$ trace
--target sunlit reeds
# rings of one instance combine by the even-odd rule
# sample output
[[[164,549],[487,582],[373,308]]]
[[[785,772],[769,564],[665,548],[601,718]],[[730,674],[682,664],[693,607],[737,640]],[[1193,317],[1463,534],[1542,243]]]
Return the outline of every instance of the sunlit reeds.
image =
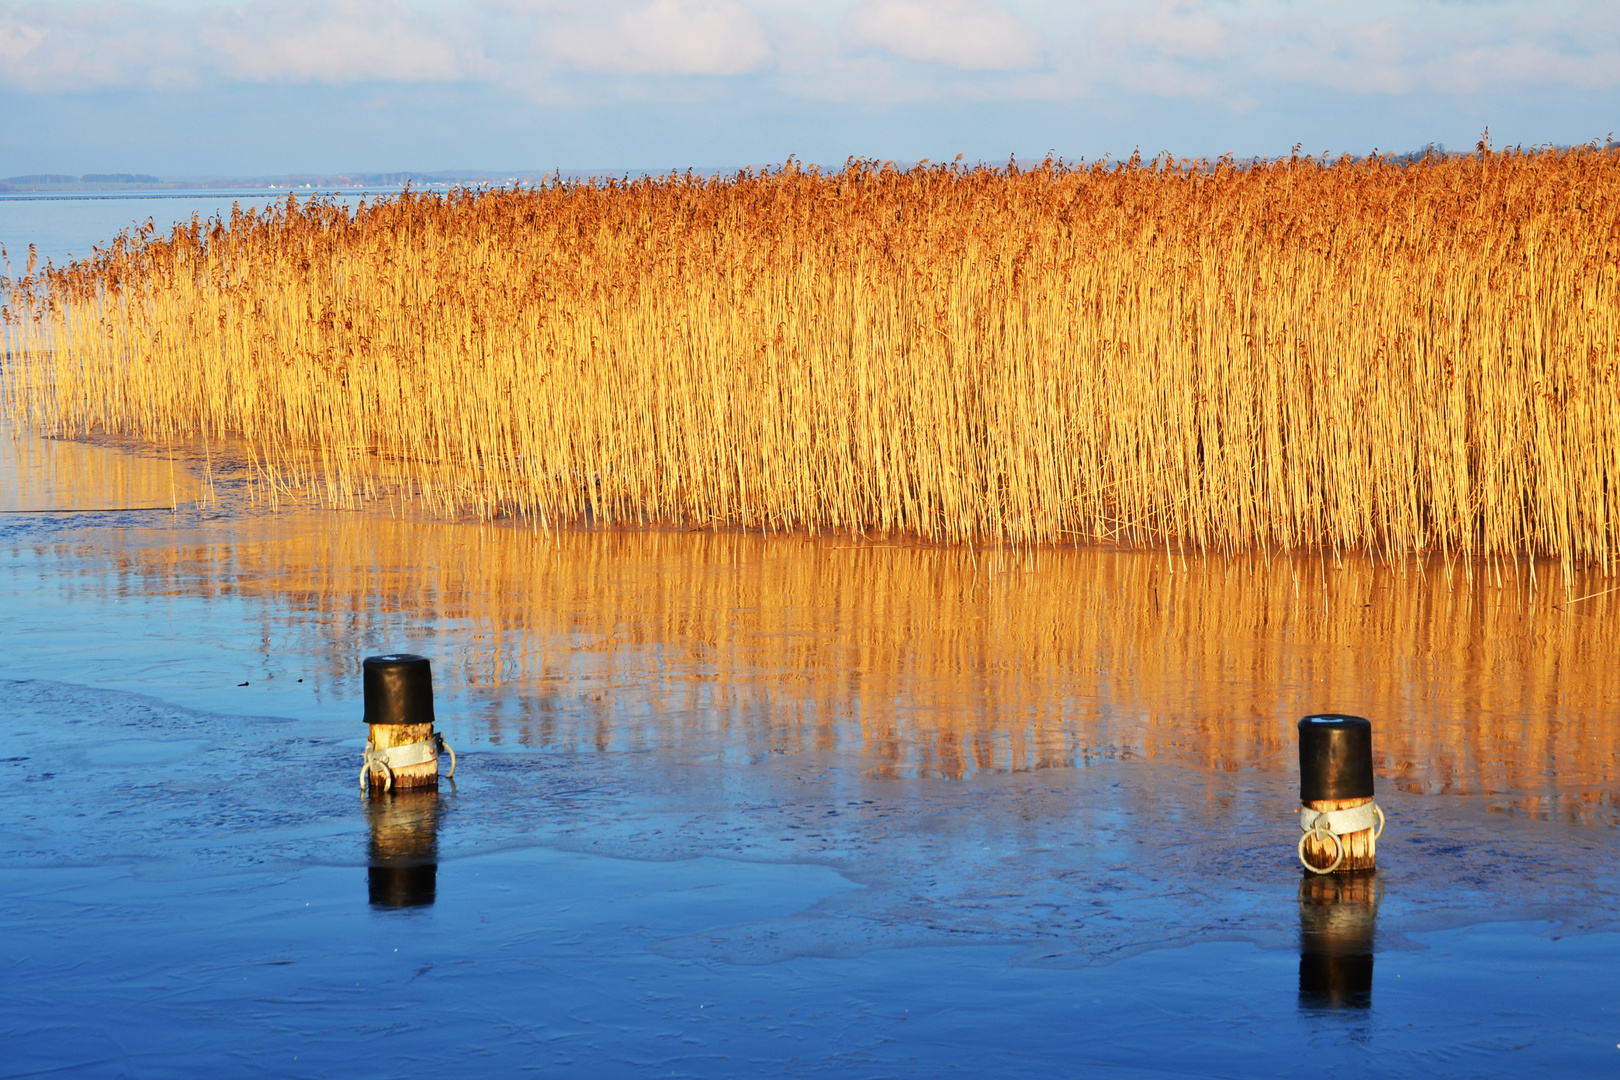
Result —
[[[1326,163],[1305,159],[1247,166],[1161,161],[1026,171],[952,168],[809,170],[386,197],[354,212],[317,200],[117,242],[92,259],[13,282],[5,399],[10,417],[56,433],[103,431],[170,442],[243,437],[270,488],[347,501],[398,480],[445,514],[528,516],[540,523],[651,521],[910,534],[943,541],[1035,543],[1098,539],[1192,550],[1323,549],[1486,556],[1547,555],[1612,572],[1620,547],[1620,153],[1577,150]]]

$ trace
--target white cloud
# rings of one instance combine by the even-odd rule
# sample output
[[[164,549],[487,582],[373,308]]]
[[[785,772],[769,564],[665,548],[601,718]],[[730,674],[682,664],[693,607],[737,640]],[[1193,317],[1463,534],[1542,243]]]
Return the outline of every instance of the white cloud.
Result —
[[[199,10],[179,11],[119,2],[15,5],[10,13],[0,10],[0,82],[38,93],[83,91],[106,86],[140,86],[179,91],[222,81],[355,83],[369,81],[441,81],[471,77],[483,69],[478,39],[448,16],[423,14],[396,0],[340,0],[328,4],[260,3],[237,9],[210,5]]]
[[[1587,90],[1604,90],[1620,87],[1620,41],[1611,42],[1608,49],[1577,50],[1545,39],[1519,38],[1514,40],[1463,46],[1443,58],[1413,62],[1424,84],[1444,92],[1476,94],[1504,85],[1515,86],[1558,85]]]
[[[1549,0],[1541,5],[1404,3],[1397,0],[1307,5],[1288,0],[1008,0],[856,0],[249,0],[235,7],[212,0],[82,0],[65,4],[0,0],[0,85],[36,94],[71,93],[113,86],[195,91],[230,83],[326,84],[472,82],[528,99],[593,102],[754,95],[779,101],[1104,100],[1129,96],[1285,103],[1291,88],[1310,87],[1349,97],[1425,94],[1502,96],[1531,91],[1605,92],[1620,85],[1620,5]],[[726,79],[754,75],[735,89]]]
[[[1415,52],[1399,25],[1387,20],[1332,27],[1309,23],[1281,23],[1263,27],[1262,40],[1269,42],[1266,50],[1252,50],[1248,60],[1254,72],[1273,84],[1314,85],[1325,86],[1355,94],[1400,94],[1412,90],[1419,75]],[[1450,63],[1449,50],[1436,50],[1435,59]]]
[[[1230,51],[1230,33],[1225,19],[1192,3],[1162,0],[1153,5],[1150,12],[1136,20],[1130,29],[1130,40],[1168,56],[1183,58],[1201,58],[1223,56]]]
[[[203,43],[235,78],[256,81],[347,83],[370,81],[438,82],[463,78],[477,68],[479,50],[448,27],[431,25],[409,7],[389,0],[343,0],[314,9],[278,4],[219,14],[203,33]]]
[[[46,31],[22,23],[13,18],[8,17],[0,21],[0,59],[9,60],[19,60],[35,50],[46,35]]]
[[[752,9],[736,0],[654,0],[628,7],[595,7],[587,17],[565,21],[549,34],[549,52],[580,70],[632,74],[693,75],[739,75],[757,70],[770,59],[772,50],[758,17]]]
[[[120,2],[10,5],[10,12],[0,8],[0,56],[7,61],[0,65],[0,82],[33,93],[74,92],[109,86],[143,86],[184,89],[196,83],[196,59],[193,39],[185,20],[165,13]]]
[[[1456,95],[1507,93],[1534,88],[1567,87],[1594,90],[1620,86],[1620,16],[1612,5],[1554,4],[1534,8],[1503,4],[1383,4],[1296,6],[1254,0],[1248,3],[1215,3],[1210,0],[1158,0],[1148,8],[1119,4],[1093,21],[1083,62],[1095,85],[1113,85],[1153,96],[1232,100],[1259,96],[1279,101],[1289,87],[1320,87],[1345,95],[1389,97],[1432,93]]]
[[[848,14],[845,32],[855,45],[880,48],[898,57],[970,71],[1029,69],[1042,63],[1039,32],[1006,9],[983,0],[867,0]]]

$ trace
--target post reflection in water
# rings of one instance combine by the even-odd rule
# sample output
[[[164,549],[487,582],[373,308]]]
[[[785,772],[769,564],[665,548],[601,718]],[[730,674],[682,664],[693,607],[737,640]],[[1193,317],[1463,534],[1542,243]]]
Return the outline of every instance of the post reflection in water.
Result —
[[[432,905],[436,898],[437,844],[440,811],[439,792],[433,789],[407,789],[365,797],[365,811],[370,830],[368,881],[369,902],[375,908],[406,908]]]
[[[1382,889],[1375,870],[1359,870],[1345,873],[1303,876],[1299,891],[1301,933],[1300,944],[1299,990],[1300,1008],[1307,1010],[1367,1009],[1371,1006],[1376,920]]]

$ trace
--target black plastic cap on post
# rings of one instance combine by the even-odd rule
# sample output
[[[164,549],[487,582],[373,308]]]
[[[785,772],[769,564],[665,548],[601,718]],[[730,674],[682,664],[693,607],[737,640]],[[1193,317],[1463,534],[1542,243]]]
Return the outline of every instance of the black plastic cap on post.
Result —
[[[364,717],[366,724],[403,725],[432,723],[434,718],[430,663],[427,658],[412,654],[389,654],[365,658],[363,662]]]
[[[1298,722],[1301,802],[1374,797],[1374,787],[1371,724],[1366,718],[1336,714],[1317,714],[1304,717]]]

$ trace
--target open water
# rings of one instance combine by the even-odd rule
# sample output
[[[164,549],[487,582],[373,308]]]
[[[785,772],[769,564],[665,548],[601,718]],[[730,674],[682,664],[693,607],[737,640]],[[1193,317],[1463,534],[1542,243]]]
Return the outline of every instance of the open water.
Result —
[[[317,194],[352,208],[363,198],[372,198],[398,189],[319,191],[310,188],[284,189],[249,188],[122,192],[0,193],[0,242],[10,263],[10,275],[0,262],[0,277],[24,274],[31,245],[41,265],[48,260],[58,266],[91,255],[97,246],[105,247],[119,232],[134,232],[147,224],[161,236],[178,224],[189,224],[194,215],[203,222],[218,218],[228,221],[233,208],[264,210],[294,195],[302,202]]]
[[[351,512],[267,506],[227,463],[11,434],[0,441],[0,780],[7,826],[0,835],[0,1076],[395,1075],[760,1076],[1599,1076],[1620,1068],[1620,684],[1614,580],[1541,566],[1463,567],[1303,556],[1234,558],[1104,550],[978,552],[869,539],[669,530],[535,533],[503,523],[438,523],[386,504]],[[1295,721],[1329,709],[1372,718],[1385,831],[1375,877],[1306,880],[1297,862]],[[401,649],[434,658],[439,720],[460,762],[437,796],[361,798],[361,657]]]

